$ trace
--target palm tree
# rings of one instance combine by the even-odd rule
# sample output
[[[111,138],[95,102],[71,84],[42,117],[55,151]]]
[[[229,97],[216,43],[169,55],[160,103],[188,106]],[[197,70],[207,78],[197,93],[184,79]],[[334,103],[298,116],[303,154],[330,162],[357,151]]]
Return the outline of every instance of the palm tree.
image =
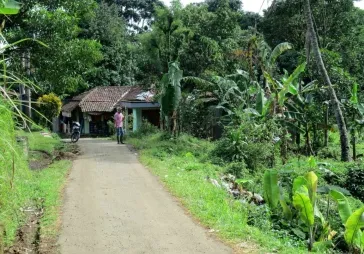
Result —
[[[340,103],[338,99],[335,91],[332,84],[324,63],[322,57],[319,47],[317,36],[315,32],[314,25],[310,3],[310,0],[305,0],[304,5],[307,26],[307,30],[308,50],[309,51],[311,45],[316,62],[318,68],[324,81],[328,87],[329,93],[332,101],[332,105],[335,111],[335,115],[338,127],[340,132],[341,150],[341,161],[350,161],[350,151],[348,134],[346,126],[344,117],[342,111],[340,107]]]

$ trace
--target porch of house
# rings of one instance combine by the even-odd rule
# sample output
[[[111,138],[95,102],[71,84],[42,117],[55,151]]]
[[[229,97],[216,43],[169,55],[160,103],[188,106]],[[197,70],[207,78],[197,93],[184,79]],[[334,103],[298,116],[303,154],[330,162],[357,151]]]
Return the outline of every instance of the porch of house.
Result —
[[[124,129],[127,134],[130,131],[136,132],[141,126],[144,119],[153,125],[159,127],[160,123],[160,116],[159,112],[160,106],[158,103],[151,102],[131,101],[121,101],[118,106],[122,108],[125,113],[124,114],[125,118],[124,123]],[[129,118],[132,114],[132,126],[129,126]]]
[[[72,122],[76,121],[81,124],[81,134],[84,135],[109,136],[110,134],[108,122],[113,121],[113,117],[116,111],[110,112],[82,112],[80,108],[77,108],[70,113],[62,112],[62,116],[53,120],[53,131],[64,133],[71,133],[72,129]],[[139,102],[122,102],[118,105],[123,109],[123,113],[125,117],[124,122],[124,130],[127,135],[130,131],[134,132],[138,130],[142,124],[143,118],[153,125],[159,127],[160,122],[159,115],[159,103]]]

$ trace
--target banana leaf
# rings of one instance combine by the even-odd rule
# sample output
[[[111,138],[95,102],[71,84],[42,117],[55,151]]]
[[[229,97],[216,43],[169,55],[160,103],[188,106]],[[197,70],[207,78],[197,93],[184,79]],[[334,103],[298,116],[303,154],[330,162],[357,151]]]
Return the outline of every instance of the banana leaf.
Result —
[[[292,191],[294,196],[295,192],[299,190],[302,186],[306,186],[307,184],[307,179],[305,177],[301,176],[300,176],[296,178],[295,177],[293,184],[293,186]]]
[[[315,204],[316,202],[317,191],[318,179],[317,175],[312,171],[306,174],[307,185],[309,192],[309,196],[312,204]]]
[[[345,224],[345,228],[346,228],[344,236],[347,243],[350,247],[360,247],[361,245],[363,234],[361,230],[364,226],[364,205],[363,207],[354,212],[347,220]]]
[[[4,2],[3,6],[0,7],[0,14],[5,15],[14,15],[18,13],[20,9],[20,5],[19,2],[12,0],[8,0]]]
[[[330,195],[336,202],[338,206],[339,214],[343,224],[345,224],[352,213],[352,211],[348,202],[348,201],[344,195],[340,192],[335,190],[330,190]]]
[[[265,105],[267,100],[265,97],[264,90],[262,89],[261,88],[258,94],[257,93],[256,106],[256,110],[259,114],[263,116],[264,110]]]
[[[283,210],[283,214],[285,218],[285,219],[289,220],[292,220],[293,214],[292,216],[292,212],[290,208],[287,204],[285,199],[283,195],[280,195],[280,199],[279,199],[281,206]]]
[[[265,198],[271,208],[274,209],[277,207],[279,200],[279,195],[278,176],[278,172],[275,170],[265,171],[263,183],[264,193]]]
[[[293,45],[289,43],[285,42],[286,43],[281,43],[274,48],[270,56],[269,63],[270,66],[273,66],[275,63],[278,57],[288,50],[293,49]]]
[[[314,224],[314,210],[312,204],[310,200],[308,191],[307,187],[303,185],[296,191],[293,197],[293,204],[296,209],[299,210],[301,219],[307,226],[312,227]]]

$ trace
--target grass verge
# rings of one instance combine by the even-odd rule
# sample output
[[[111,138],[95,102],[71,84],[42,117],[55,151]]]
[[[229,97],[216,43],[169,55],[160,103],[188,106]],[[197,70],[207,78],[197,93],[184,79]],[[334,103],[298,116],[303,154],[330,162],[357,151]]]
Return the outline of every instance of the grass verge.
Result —
[[[36,209],[44,211],[40,220],[40,235],[41,239],[49,239],[57,235],[59,218],[59,211],[62,196],[61,192],[66,179],[67,173],[71,167],[71,162],[65,160],[57,161],[44,169],[36,171],[31,171],[28,166],[28,160],[32,159],[27,157],[23,152],[23,148],[15,142],[15,136],[24,136],[28,137],[29,151],[42,151],[52,155],[59,147],[64,147],[61,140],[56,136],[46,137],[39,132],[26,133],[18,131],[18,133],[12,132],[7,138],[7,142],[13,144],[0,159],[0,185],[1,191],[0,198],[0,221],[5,233],[0,242],[3,247],[8,247],[13,244],[18,230],[26,221],[27,217],[24,211],[31,207],[32,209]]]
[[[212,148],[211,143],[195,139],[191,137],[185,136],[180,137],[177,141],[162,141],[160,134],[155,134],[141,139],[135,138],[129,138],[127,141],[139,150],[141,162],[146,166],[165,183],[166,187],[170,190],[172,194],[179,198],[183,204],[190,212],[195,217],[204,225],[214,230],[220,238],[235,246],[242,243],[243,249],[249,248],[248,253],[266,253],[266,251],[272,251],[280,253],[306,253],[304,246],[296,243],[284,236],[278,237],[269,231],[269,224],[266,231],[248,225],[252,215],[246,206],[243,206],[240,202],[233,199],[223,190],[214,186],[206,180],[207,176],[211,178],[217,178],[221,172],[219,167],[210,164],[206,156]]]
[[[60,210],[62,203],[62,192],[65,182],[65,180],[71,167],[71,162],[63,160],[64,161],[58,161],[48,167],[47,169],[40,171],[34,173],[35,182],[37,183],[36,185],[34,198],[36,198],[41,201],[41,205],[44,210],[43,214],[40,221],[40,232],[41,242],[52,242],[58,235],[60,223]]]

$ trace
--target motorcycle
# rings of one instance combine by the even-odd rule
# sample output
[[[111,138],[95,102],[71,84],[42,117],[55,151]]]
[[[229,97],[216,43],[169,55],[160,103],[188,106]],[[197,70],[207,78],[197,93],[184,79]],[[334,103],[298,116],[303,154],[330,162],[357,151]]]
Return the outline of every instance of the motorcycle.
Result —
[[[81,132],[81,127],[80,123],[76,122],[74,122],[72,128],[71,141],[72,143],[76,143],[79,140]]]

